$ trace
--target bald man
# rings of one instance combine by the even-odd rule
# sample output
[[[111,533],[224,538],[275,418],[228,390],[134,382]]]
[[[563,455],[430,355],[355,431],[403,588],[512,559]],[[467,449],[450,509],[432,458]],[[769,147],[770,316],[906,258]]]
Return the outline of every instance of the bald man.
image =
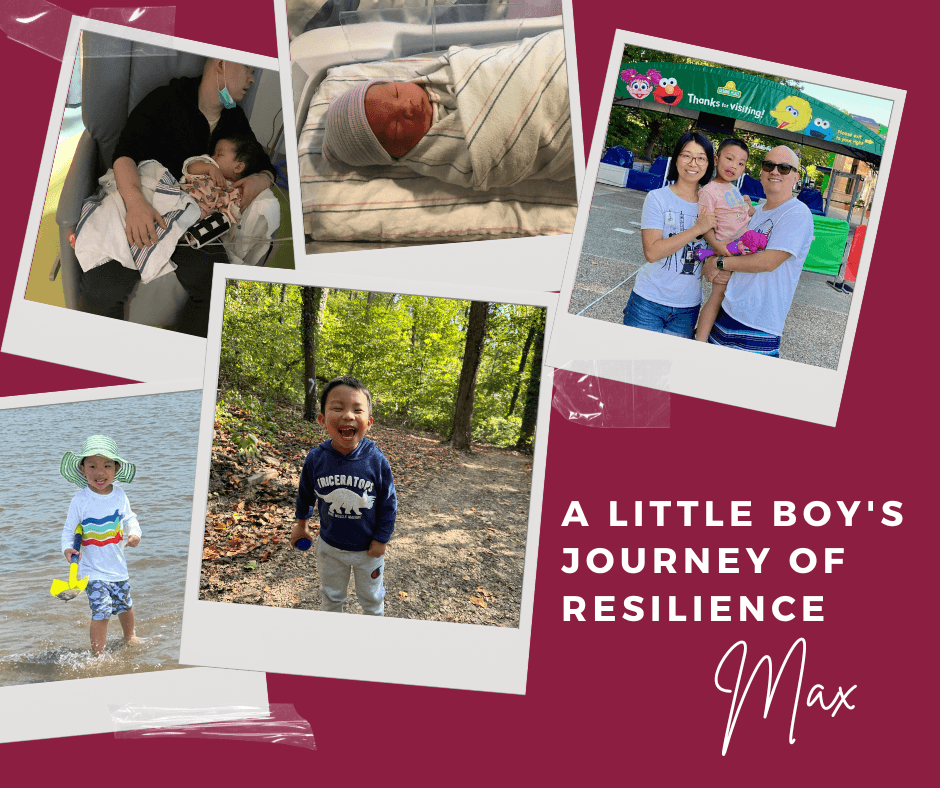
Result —
[[[711,257],[704,263],[703,274],[708,281],[728,284],[719,314],[707,342],[778,358],[783,328],[813,237],[813,220],[809,207],[793,197],[793,188],[799,175],[799,161],[794,151],[784,145],[769,150],[762,164],[760,179],[768,200],[751,217],[747,229],[763,233],[769,239],[765,250],[743,256]]]

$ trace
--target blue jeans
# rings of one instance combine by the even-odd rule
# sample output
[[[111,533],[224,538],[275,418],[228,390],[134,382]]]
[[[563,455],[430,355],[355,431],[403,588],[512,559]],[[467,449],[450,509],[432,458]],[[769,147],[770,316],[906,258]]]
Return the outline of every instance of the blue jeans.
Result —
[[[662,305],[644,298],[633,291],[625,308],[623,324],[629,326],[690,339],[694,337],[694,331],[700,309],[700,305],[692,307],[671,307]]]

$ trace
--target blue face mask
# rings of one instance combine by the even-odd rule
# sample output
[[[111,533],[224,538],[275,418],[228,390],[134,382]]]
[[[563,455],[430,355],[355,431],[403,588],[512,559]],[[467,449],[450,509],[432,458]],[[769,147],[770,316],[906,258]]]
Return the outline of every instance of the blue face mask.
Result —
[[[218,98],[225,109],[233,109],[236,105],[229,92],[226,85],[224,85],[220,88],[218,88],[218,76],[217,79]],[[224,63],[223,65],[223,78],[224,76]]]

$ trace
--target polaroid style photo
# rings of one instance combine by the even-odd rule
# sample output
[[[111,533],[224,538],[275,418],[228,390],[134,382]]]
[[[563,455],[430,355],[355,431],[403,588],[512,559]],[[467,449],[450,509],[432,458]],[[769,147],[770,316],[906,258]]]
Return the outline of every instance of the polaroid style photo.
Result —
[[[588,185],[569,254],[548,363],[556,367],[595,375],[598,362],[632,362],[604,364],[614,379],[832,426],[836,423],[905,96],[901,90],[618,30],[605,82],[606,109],[600,113],[587,174]],[[660,374],[637,375],[652,362]],[[587,361],[583,347],[593,348]]]
[[[277,60],[83,18],[72,19],[3,342],[2,351],[146,382],[202,376],[212,264],[220,260],[249,266],[294,267],[282,149],[271,128],[281,110]],[[106,332],[108,352],[101,353],[69,343],[67,337],[91,331]],[[201,93],[209,93],[211,120],[197,108]],[[129,215],[121,188],[138,201]],[[252,192],[251,204],[240,204]]]
[[[494,3],[343,11],[328,4],[315,13],[301,0],[276,0],[275,9],[284,107],[293,108],[294,134],[287,134],[287,164],[292,182],[300,182],[300,198],[292,203],[295,251],[298,267],[318,271],[349,261],[350,251],[369,251],[354,258],[358,274],[445,283],[497,282],[507,288],[557,291],[576,215],[584,162],[570,0],[532,4]]]
[[[428,286],[339,275],[273,272],[230,267],[217,268],[199,444],[181,658],[208,665],[295,674],[514,693],[525,692],[552,376],[541,362],[555,296],[493,288]],[[375,672],[375,653],[382,652],[383,670]]]
[[[265,675],[185,666],[179,658],[185,572],[201,393],[196,380],[175,384],[142,384],[0,399],[0,425],[9,442],[31,447],[17,458],[18,475],[27,482],[2,503],[3,529],[7,536],[7,582],[0,622],[0,697],[4,710],[0,741],[14,741],[113,731],[110,708],[129,705],[158,708],[201,709],[234,705],[263,706],[267,703]],[[80,552],[79,560],[70,564],[61,545]]]

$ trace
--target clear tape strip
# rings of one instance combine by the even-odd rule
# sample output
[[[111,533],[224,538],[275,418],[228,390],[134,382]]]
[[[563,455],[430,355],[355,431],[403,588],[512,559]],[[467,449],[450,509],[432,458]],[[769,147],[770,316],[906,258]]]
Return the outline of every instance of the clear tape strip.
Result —
[[[88,13],[89,18],[167,35],[174,35],[175,25],[176,6],[149,7],[111,8],[91,8]]]
[[[0,6],[0,28],[12,40],[57,60],[62,60],[73,13],[43,0],[6,0]],[[154,7],[96,8],[88,11],[91,18],[158,33],[174,35],[176,6]]]
[[[570,362],[554,370],[552,407],[571,422],[599,428],[668,428],[670,424],[670,394],[666,389],[672,362],[664,360],[589,360]]]
[[[201,708],[166,708],[128,705],[110,708],[116,738],[157,738],[176,737],[281,743],[316,750],[314,738],[309,722],[300,716],[291,704],[270,704],[262,707],[244,706],[224,706]]]

